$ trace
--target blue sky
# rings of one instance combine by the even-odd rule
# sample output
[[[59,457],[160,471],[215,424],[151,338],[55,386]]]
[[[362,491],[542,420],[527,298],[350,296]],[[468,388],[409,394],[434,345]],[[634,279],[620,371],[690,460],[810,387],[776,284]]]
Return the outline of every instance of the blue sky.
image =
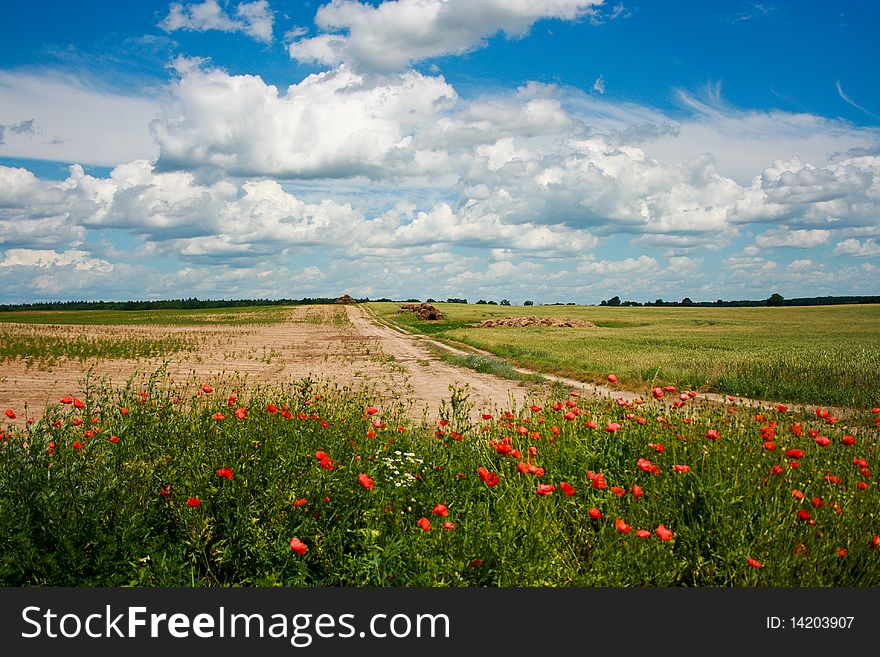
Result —
[[[880,22],[880,10],[872,2],[591,2],[587,0],[403,0],[387,2],[235,2],[33,2],[3,4],[0,40],[0,303],[63,299],[110,299],[353,296],[595,303],[615,295],[628,299],[729,299],[878,293],[880,289],[880,47],[870,33]]]

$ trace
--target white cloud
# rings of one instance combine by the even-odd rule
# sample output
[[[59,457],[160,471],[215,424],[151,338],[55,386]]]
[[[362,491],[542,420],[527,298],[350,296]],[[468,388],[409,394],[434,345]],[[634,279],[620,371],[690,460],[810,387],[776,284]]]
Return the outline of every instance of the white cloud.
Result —
[[[794,248],[813,248],[827,243],[831,235],[831,230],[790,230],[784,227],[780,228],[768,231],[756,237],[755,242],[756,246],[763,248],[785,247]]]
[[[159,27],[169,33],[178,30],[203,31],[216,30],[226,32],[241,32],[256,40],[266,43],[272,43],[274,15],[266,0],[239,3],[235,8],[234,17],[229,15],[221,8],[216,0],[204,0],[203,2],[184,5],[175,2],[170,5],[168,16],[159,23]]]
[[[110,166],[137,158],[153,158],[159,153],[149,131],[149,123],[158,115],[159,107],[155,100],[147,97],[123,94],[94,87],[83,80],[51,71],[40,74],[0,71],[0,116],[11,123],[32,122],[30,130],[6,130],[0,145],[0,156],[38,159]]]
[[[591,87],[592,91],[600,95],[605,94],[606,90],[606,85],[604,77],[601,75],[596,79]]]
[[[70,249],[59,253],[53,250],[19,249],[8,249],[0,263],[0,267],[28,267],[41,269],[70,267],[76,271],[83,271],[97,273],[110,273],[113,269],[113,265],[107,261],[90,257],[87,252],[76,249]]]
[[[863,257],[873,257],[880,256],[880,243],[875,242],[873,238],[860,242],[859,240],[851,238],[838,243],[833,252],[833,255]]]
[[[335,66],[344,61],[364,70],[389,71],[401,69],[412,63],[437,56],[462,54],[485,46],[487,38],[503,31],[508,38],[524,37],[535,22],[542,19],[574,20],[592,14],[594,6],[602,4],[601,0],[407,0],[385,1],[376,6],[351,0],[334,0],[318,9],[314,22],[325,34],[292,42],[289,47],[291,57],[300,61]]]

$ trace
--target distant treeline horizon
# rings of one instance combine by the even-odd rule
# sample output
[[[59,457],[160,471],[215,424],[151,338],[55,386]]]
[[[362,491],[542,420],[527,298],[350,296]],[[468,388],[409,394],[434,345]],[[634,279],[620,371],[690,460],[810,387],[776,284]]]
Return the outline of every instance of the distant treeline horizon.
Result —
[[[12,304],[0,304],[0,312],[31,311],[47,310],[58,311],[95,310],[176,310],[232,308],[236,307],[333,304],[338,300],[334,297],[307,297],[300,299],[199,299],[194,297],[185,299],[110,301],[58,301]],[[773,294],[769,298],[760,300],[735,300],[693,301],[687,297],[679,301],[665,301],[661,299],[651,302],[622,301],[616,296],[597,304],[584,304],[606,307],[735,307],[840,305],[851,304],[880,304],[880,296],[828,296],[785,299],[780,294]],[[371,299],[366,297],[354,300],[359,303],[373,302],[420,303],[419,299],[411,298],[400,300],[385,298]],[[543,306],[564,306],[581,305],[573,302],[538,303]],[[446,303],[469,303],[465,298],[449,298]],[[534,302],[527,300],[522,303],[526,306],[535,306]],[[435,303],[439,301],[429,297],[426,302]],[[511,305],[506,299],[500,305]],[[483,304],[488,303],[482,299],[476,303]],[[497,305],[490,300],[489,305]]]

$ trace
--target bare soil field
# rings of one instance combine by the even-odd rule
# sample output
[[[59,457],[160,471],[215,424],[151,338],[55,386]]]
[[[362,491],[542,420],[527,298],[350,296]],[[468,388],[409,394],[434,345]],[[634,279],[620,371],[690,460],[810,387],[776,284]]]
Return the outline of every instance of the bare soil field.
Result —
[[[106,358],[85,360],[59,358],[48,366],[19,359],[4,363],[0,372],[0,406],[15,409],[20,417],[39,417],[46,406],[66,395],[82,394],[87,372],[94,381],[102,379],[114,386],[148,376],[164,365],[167,373],[177,384],[192,380],[205,383],[241,378],[241,386],[291,384],[306,378],[376,394],[376,403],[399,401],[410,404],[408,413],[413,419],[436,418],[442,401],[450,398],[450,385],[468,386],[469,400],[474,403],[474,413],[504,405],[522,405],[530,391],[522,384],[469,370],[436,360],[423,340],[373,322],[362,307],[317,305],[291,308],[283,322],[264,324],[189,326],[42,326],[38,329],[48,334],[100,337],[108,334],[138,338],[176,337],[195,347],[165,357],[130,359]]]

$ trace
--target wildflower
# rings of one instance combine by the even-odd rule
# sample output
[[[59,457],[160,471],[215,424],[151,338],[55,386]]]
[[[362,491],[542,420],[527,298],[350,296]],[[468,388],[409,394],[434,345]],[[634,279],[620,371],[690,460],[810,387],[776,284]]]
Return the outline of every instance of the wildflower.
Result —
[[[201,503],[200,499],[196,497],[189,497],[187,501],[187,505],[192,508],[196,508],[200,507]]]
[[[222,413],[218,412],[217,412],[212,415],[212,419],[219,421],[223,420],[225,417]]]
[[[690,470],[690,466],[686,465],[674,465],[673,467],[673,471],[675,472],[682,473],[686,473]]]
[[[492,414],[487,413],[483,413],[481,416],[483,420],[489,420],[493,419],[493,418]]]
[[[643,495],[643,491],[639,485],[634,485],[631,490],[631,491],[633,495],[636,499],[640,499]]]
[[[442,504],[437,504],[433,509],[431,513],[445,517],[449,516],[448,515],[448,510],[446,506]]]
[[[639,529],[638,531],[637,529],[636,536],[639,538],[647,538],[651,536],[651,532],[643,529]]]
[[[828,446],[831,442],[831,440],[825,436],[820,436],[816,438],[815,442],[819,445],[823,447],[824,447]]]
[[[303,498],[301,498],[294,501],[293,504],[296,507],[307,505],[308,503],[307,499]]]
[[[201,387],[201,389],[205,394],[209,394],[213,392],[213,388],[209,385],[204,383]]]
[[[768,441],[763,444],[763,448],[768,451],[775,451],[777,447],[775,443],[771,441]]]
[[[374,486],[374,481],[366,474],[359,474],[357,478],[358,482],[368,490],[372,490]]]
[[[245,408],[239,408],[234,413],[235,417],[241,420],[245,419],[247,416],[247,412]]]
[[[539,484],[535,493],[542,496],[546,496],[550,494],[555,490],[555,486],[552,484]]]
[[[593,507],[589,509],[588,514],[592,520],[599,520],[602,516],[601,512],[597,507]]]
[[[799,459],[804,457],[804,451],[799,449],[790,449],[785,452],[786,457],[794,459]]]
[[[619,497],[624,497],[626,490],[618,486],[613,486],[611,489],[612,494],[613,494]]]
[[[559,484],[560,489],[564,492],[566,496],[570,496],[574,495],[575,491],[574,487],[568,483],[564,481]]]
[[[367,415],[373,415],[377,413],[378,413],[378,409],[374,407],[368,407],[366,411]]]
[[[73,403],[73,399],[71,396],[67,395],[68,396],[63,397],[60,401],[61,404],[68,405]]]
[[[669,540],[673,538],[673,534],[669,529],[665,528],[663,524],[659,524],[655,531],[658,537],[662,540]]]
[[[804,497],[804,493],[801,491],[797,489],[792,489],[791,492],[794,497],[799,500],[802,500]]]
[[[231,481],[233,478],[233,469],[228,467],[224,467],[215,471],[218,476],[226,478]]]
[[[292,551],[299,555],[303,555],[308,551],[308,547],[303,543],[296,537],[290,538],[290,546]]]
[[[847,446],[851,446],[855,444],[855,439],[853,436],[849,435],[844,435],[842,438],[842,443]]]
[[[808,520],[812,517],[808,510],[802,509],[797,512],[798,517],[802,520]]]
[[[451,521],[447,521],[442,524],[443,529],[448,530],[452,530],[456,527],[455,523],[449,522]]]
[[[654,443],[648,443],[648,447],[654,450],[659,453],[663,452],[665,448],[662,444]]]
[[[782,474],[784,470],[783,469],[780,465],[776,464],[777,465],[773,465],[770,469],[770,474],[773,475],[777,475]],[[792,462],[796,464],[796,461]]]
[[[276,405],[272,404],[267,404],[266,408],[269,413],[274,414],[278,412],[278,409]]]
[[[606,426],[606,430],[610,433],[614,433],[620,430],[621,426],[620,424],[615,422],[616,423],[610,423]]]
[[[749,565],[755,568],[761,568],[762,566],[761,562],[751,558],[747,559]]]
[[[77,441],[72,444],[74,449],[82,449],[84,446],[81,442]]]
[[[706,435],[705,435],[707,439],[718,440],[720,436],[719,435],[717,430],[713,429],[709,429],[706,433]]]
[[[625,534],[631,532],[631,527],[627,524],[621,519],[617,519],[615,522],[615,529],[620,532]]]
[[[837,553],[839,558],[845,558],[847,554],[847,550],[844,548],[840,548]]]
[[[73,399],[73,404],[76,409],[80,409],[81,410],[86,408],[86,405],[80,400],[76,398]]]
[[[873,535],[871,543],[871,547],[880,549],[880,535]]]
[[[5,412],[6,417],[10,419],[16,419],[16,415],[13,409],[6,409]]]
[[[587,475],[591,482],[592,488],[599,490],[604,490],[607,486],[606,482],[602,473],[594,473],[588,470]]]
[[[652,390],[652,396],[656,399],[658,399],[663,397],[663,391],[662,389],[658,387],[654,387]]]
[[[117,436],[113,435],[111,435],[109,439],[109,442],[113,443],[117,443],[119,442],[119,438]]]
[[[607,376],[607,380],[612,384],[617,382],[618,381],[618,377],[614,374],[610,374]]]

